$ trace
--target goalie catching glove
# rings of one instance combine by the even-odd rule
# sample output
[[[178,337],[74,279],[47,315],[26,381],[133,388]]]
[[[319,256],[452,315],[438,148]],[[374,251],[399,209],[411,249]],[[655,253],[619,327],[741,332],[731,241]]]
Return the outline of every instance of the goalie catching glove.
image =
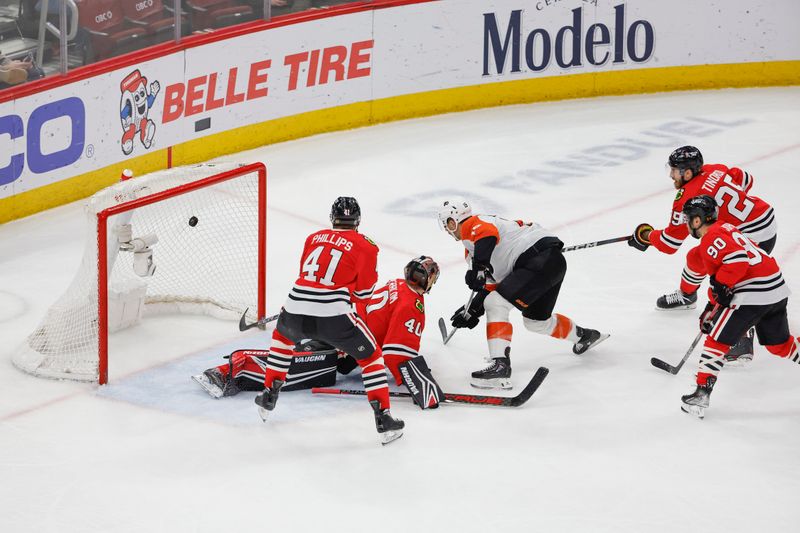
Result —
[[[414,403],[424,410],[438,407],[439,403],[444,400],[444,393],[433,377],[429,368],[426,362],[422,356],[418,356],[400,364],[399,368],[402,379],[412,396]]]
[[[637,226],[632,236],[628,240],[628,245],[642,251],[646,251],[651,244],[649,238],[650,233],[654,230],[653,226],[646,223],[642,223]]]

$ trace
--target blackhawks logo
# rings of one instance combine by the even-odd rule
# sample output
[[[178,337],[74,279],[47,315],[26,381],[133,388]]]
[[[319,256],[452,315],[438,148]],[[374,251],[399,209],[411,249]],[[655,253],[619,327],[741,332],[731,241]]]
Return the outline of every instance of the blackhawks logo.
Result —
[[[373,245],[377,247],[377,245],[372,239],[367,236],[362,234],[362,235],[366,241]]]
[[[416,307],[420,312],[424,314],[424,307],[423,303],[419,300],[416,300]]]
[[[682,188],[678,190],[675,198],[675,202],[679,201],[682,197],[684,194],[684,189]]]

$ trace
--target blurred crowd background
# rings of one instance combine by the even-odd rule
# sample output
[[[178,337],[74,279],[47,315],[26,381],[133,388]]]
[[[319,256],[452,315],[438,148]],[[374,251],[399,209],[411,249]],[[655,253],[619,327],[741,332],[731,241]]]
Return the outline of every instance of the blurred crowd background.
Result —
[[[327,8],[347,3],[369,3],[374,0],[0,0],[0,91],[41,77],[61,74],[98,61],[168,41],[178,41],[189,35],[210,32],[226,27],[258,20],[268,20],[297,12]]]

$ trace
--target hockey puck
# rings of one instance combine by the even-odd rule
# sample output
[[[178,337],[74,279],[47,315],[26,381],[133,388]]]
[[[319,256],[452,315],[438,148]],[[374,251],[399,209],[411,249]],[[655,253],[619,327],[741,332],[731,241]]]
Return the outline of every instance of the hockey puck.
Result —
[[[196,226],[198,222],[198,218],[195,216],[191,216],[188,222],[189,226],[194,227]]]

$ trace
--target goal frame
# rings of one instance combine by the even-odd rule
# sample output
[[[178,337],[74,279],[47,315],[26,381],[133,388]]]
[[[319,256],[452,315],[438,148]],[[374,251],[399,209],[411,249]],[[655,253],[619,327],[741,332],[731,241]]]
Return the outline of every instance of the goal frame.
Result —
[[[98,296],[98,381],[100,385],[108,384],[108,256],[107,252],[108,244],[107,238],[109,218],[136,209],[233,179],[237,177],[255,172],[258,176],[258,244],[257,248],[258,260],[258,274],[257,319],[265,318],[266,296],[266,212],[267,191],[266,184],[267,173],[265,164],[259,162],[246,165],[195,181],[107,208],[97,213],[96,231],[98,256],[98,276],[97,280]]]

